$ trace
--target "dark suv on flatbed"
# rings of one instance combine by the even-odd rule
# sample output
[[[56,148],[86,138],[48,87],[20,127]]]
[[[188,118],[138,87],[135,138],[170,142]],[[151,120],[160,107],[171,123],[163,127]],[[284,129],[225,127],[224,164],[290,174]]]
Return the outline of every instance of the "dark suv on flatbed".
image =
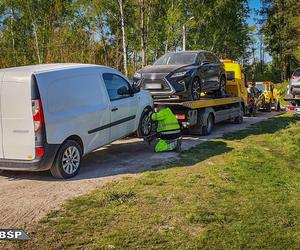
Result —
[[[184,52],[176,52],[168,53],[161,57],[152,65],[143,68],[135,73],[133,80],[139,87],[150,91],[154,99],[173,98],[173,97],[188,100],[199,100],[202,92],[213,92],[219,95],[224,95],[226,88],[226,77],[223,63],[212,53],[207,51],[188,51]]]

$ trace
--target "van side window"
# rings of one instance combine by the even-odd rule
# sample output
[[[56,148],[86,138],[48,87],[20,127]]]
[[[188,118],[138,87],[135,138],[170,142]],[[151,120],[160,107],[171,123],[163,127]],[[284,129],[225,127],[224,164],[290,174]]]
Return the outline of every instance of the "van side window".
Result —
[[[109,73],[105,73],[104,72],[103,77],[108,94],[111,101],[120,99],[130,97],[130,86],[128,82],[125,79],[118,75]]]

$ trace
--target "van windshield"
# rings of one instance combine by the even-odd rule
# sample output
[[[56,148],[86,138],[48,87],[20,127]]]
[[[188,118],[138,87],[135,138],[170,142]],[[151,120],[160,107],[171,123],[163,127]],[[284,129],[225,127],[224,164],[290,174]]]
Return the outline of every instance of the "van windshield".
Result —
[[[154,61],[154,65],[185,65],[192,64],[196,63],[197,55],[197,53],[193,52],[179,52],[177,53],[170,53],[165,55],[160,58],[155,62]]]

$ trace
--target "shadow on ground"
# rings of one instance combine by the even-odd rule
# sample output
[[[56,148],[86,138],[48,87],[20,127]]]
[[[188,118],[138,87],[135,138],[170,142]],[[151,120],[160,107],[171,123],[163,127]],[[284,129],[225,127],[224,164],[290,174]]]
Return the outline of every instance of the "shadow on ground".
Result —
[[[70,182],[74,181],[94,179],[104,177],[108,177],[123,174],[134,174],[146,171],[153,171],[166,168],[181,166],[190,166],[215,156],[223,154],[231,151],[234,149],[227,146],[226,142],[219,140],[213,140],[205,141],[211,138],[203,137],[192,137],[185,140],[190,143],[193,140],[203,141],[196,146],[178,155],[175,153],[163,153],[159,154],[153,153],[147,144],[141,141],[134,141],[118,144],[111,144],[95,152],[88,155],[83,161],[82,169],[79,175],[72,179],[68,180],[58,180],[53,178],[49,172],[38,172],[34,173],[5,171],[0,171],[0,175],[5,177],[9,180],[14,181],[26,179],[31,180],[61,182],[66,181]],[[249,136],[253,135],[272,134],[286,128],[295,123],[300,121],[300,116],[288,116],[284,115],[266,120],[253,125],[249,128],[235,132],[225,134],[223,139],[232,141],[237,140],[241,140]]]
[[[293,116],[282,116],[270,118],[270,119],[253,125],[249,128],[235,132],[225,134],[223,137],[226,140],[240,140],[252,135],[272,134],[279,131],[287,128],[291,125],[296,123],[300,121],[300,116],[295,115]]]

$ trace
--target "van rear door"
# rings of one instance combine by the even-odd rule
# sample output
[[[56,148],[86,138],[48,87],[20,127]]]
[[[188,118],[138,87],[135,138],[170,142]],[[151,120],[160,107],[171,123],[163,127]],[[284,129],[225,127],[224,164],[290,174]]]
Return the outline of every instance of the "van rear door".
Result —
[[[1,109],[2,125],[3,155],[5,159],[20,160],[31,160],[35,158],[35,139],[33,119],[32,114],[31,79],[26,77],[14,78],[8,70],[4,76],[1,88]]]
[[[2,86],[2,82],[4,74],[4,73],[3,69],[2,72],[0,69],[0,159],[3,159],[4,158],[3,149],[3,143],[2,126],[2,119],[1,104],[1,100]]]

